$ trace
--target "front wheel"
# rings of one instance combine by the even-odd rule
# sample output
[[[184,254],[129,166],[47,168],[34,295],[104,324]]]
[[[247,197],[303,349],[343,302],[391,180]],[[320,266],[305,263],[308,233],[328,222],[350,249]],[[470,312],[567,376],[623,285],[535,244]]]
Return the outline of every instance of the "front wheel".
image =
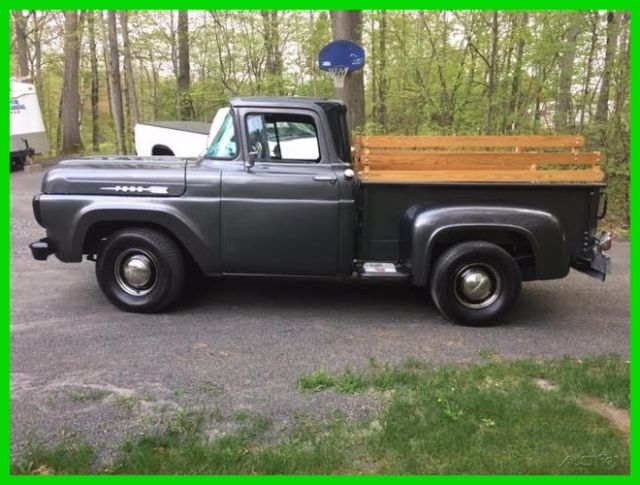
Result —
[[[510,254],[495,244],[482,241],[471,241],[455,245],[443,253],[433,267],[430,286],[432,299],[443,315],[458,323],[475,326],[499,323],[515,302],[519,294],[521,285],[521,274],[517,264]]]
[[[98,257],[96,265],[96,277],[105,296],[120,309],[131,312],[150,313],[159,312],[174,302],[180,294],[185,284],[185,261],[181,250],[171,238],[159,231],[143,228],[122,230],[115,233],[109,238]]]

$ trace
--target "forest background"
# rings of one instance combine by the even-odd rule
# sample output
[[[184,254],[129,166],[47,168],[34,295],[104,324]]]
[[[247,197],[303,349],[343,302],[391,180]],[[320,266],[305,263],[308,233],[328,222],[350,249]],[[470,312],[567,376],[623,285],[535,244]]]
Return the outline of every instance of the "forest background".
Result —
[[[237,95],[285,95],[334,97],[333,80],[317,66],[318,51],[333,38],[349,38],[361,44],[367,53],[365,70],[348,77],[344,94],[350,109],[350,122],[356,132],[398,134],[584,134],[588,149],[602,151],[610,201],[606,225],[625,235],[629,227],[630,137],[629,114],[629,28],[630,12],[582,10],[562,11],[447,11],[231,10],[189,11],[11,10],[11,73],[14,78],[29,78],[36,86],[52,153],[133,153],[133,126],[139,121],[164,120],[211,120],[216,111]]]

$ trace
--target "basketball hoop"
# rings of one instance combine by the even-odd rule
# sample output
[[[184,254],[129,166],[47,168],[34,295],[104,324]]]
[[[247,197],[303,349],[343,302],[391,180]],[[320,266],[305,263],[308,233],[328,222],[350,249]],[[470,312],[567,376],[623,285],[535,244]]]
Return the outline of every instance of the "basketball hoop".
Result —
[[[346,40],[336,40],[325,45],[320,51],[318,57],[318,65],[320,69],[327,72],[332,76],[335,88],[340,89],[344,87],[344,81],[348,72],[358,70],[363,68],[365,59],[365,53],[361,46],[350,41]]]
[[[336,66],[328,69],[329,74],[332,76],[334,83],[334,88],[342,88],[344,85],[344,81],[349,69],[347,66]]]

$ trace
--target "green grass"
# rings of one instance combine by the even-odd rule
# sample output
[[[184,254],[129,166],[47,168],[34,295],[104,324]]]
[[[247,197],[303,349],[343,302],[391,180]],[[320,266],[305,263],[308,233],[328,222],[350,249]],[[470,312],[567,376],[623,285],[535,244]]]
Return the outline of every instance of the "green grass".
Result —
[[[336,376],[334,386],[337,392],[342,393],[356,393],[361,392],[367,389],[368,383],[363,375],[355,373],[351,369],[347,368],[344,372]]]
[[[113,461],[99,471],[117,474],[325,474],[329,473],[450,474],[612,474],[629,473],[627,440],[606,419],[583,408],[579,400],[594,397],[619,407],[629,408],[629,365],[614,354],[578,359],[568,357],[549,361],[533,360],[506,360],[487,350],[479,363],[436,366],[412,358],[397,366],[371,361],[368,368],[360,373],[350,369],[334,374],[319,370],[298,378],[296,384],[301,391],[327,390],[341,393],[374,392],[384,399],[381,410],[367,419],[349,419],[339,413],[322,420],[297,415],[294,426],[284,433],[275,433],[270,418],[239,411],[227,421],[226,434],[218,430],[213,439],[211,431],[222,425],[223,416],[217,410],[181,411],[162,427],[131,438],[123,443]],[[13,465],[14,473],[97,473],[89,445],[81,444],[74,448],[67,445],[50,448],[33,448],[25,459]],[[556,385],[555,390],[544,390],[536,385],[535,379],[544,379]]]
[[[307,374],[301,376],[297,379],[296,384],[297,389],[304,391],[318,391],[331,388],[335,388],[337,392],[348,394],[362,392],[368,387],[368,383],[362,374],[355,373],[349,367],[339,374],[333,375],[322,369],[313,371]]]
[[[39,441],[30,445],[23,459],[12,466],[12,474],[34,474],[38,475],[57,474],[84,474],[92,470],[95,458],[94,448],[87,442],[68,436],[63,438],[55,446],[49,446]]]
[[[386,463],[381,472],[393,473],[627,473],[628,467],[626,443],[606,419],[584,410],[575,399],[593,395],[622,407],[628,407],[628,365],[615,356],[600,356],[582,360],[568,358],[547,362],[530,360],[514,361],[495,360],[463,366],[451,365],[413,370],[405,366],[383,370],[374,375],[388,388],[397,389],[380,419],[382,431],[373,442],[372,452],[377,462]],[[532,382],[535,377],[549,379],[558,385],[558,391],[543,391]],[[614,459],[612,467],[604,461],[584,458],[600,456],[603,452]]]
[[[317,391],[333,387],[335,386],[335,378],[330,375],[327,371],[320,369],[305,375],[300,376],[297,380],[296,385],[299,390]]]
[[[554,382],[565,397],[578,397],[583,396],[596,397],[611,405],[627,409],[629,405],[629,363],[616,355],[605,354],[578,359],[568,356],[559,359],[549,360],[522,359],[518,360],[504,360],[494,350],[484,350],[480,352],[483,362],[464,365],[455,364],[436,366],[410,358],[399,365],[393,366],[386,363],[382,364],[370,358],[368,370],[357,374],[350,369],[334,375],[322,370],[300,376],[297,381],[298,390],[314,390],[333,389],[340,393],[362,392],[369,388],[380,391],[410,388],[416,388],[427,380],[441,379],[462,380],[465,385],[475,382],[496,382],[498,386],[519,383],[530,383],[537,378],[546,379]]]

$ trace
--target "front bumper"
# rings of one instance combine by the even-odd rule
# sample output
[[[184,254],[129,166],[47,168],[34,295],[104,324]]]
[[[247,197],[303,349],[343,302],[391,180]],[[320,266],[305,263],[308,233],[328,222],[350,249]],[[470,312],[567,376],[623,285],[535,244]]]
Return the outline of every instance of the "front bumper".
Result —
[[[37,260],[46,260],[49,256],[55,252],[52,245],[50,239],[45,237],[33,242],[29,244],[33,258]]]

